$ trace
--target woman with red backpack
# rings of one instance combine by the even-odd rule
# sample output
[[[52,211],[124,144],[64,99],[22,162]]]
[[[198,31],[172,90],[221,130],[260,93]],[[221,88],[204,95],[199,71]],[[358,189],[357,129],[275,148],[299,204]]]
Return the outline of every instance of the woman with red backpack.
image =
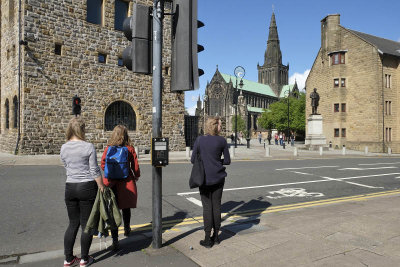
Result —
[[[129,137],[127,128],[122,125],[117,125],[113,130],[111,137],[101,159],[101,167],[104,172],[104,176],[103,181],[104,185],[111,188],[116,196],[118,207],[122,210],[122,214],[124,225],[124,235],[127,236],[131,233],[130,223],[131,213],[131,208],[136,208],[137,202],[137,190],[136,183],[140,176],[140,170],[138,162],[137,155]],[[111,231],[113,242],[112,248],[117,251],[119,247],[118,238],[118,230]]]

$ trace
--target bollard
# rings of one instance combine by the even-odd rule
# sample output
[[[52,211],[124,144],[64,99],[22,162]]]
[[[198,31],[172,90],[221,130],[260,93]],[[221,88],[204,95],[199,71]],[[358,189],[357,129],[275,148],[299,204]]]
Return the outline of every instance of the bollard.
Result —
[[[190,147],[186,147],[186,157],[189,161],[190,159]]]
[[[266,146],[265,141],[264,140],[264,150]]]
[[[294,147],[294,156],[297,157],[298,156],[298,152],[297,147]]]
[[[346,155],[346,147],[343,146],[342,151],[342,155]]]
[[[392,150],[389,146],[388,148],[388,155],[391,155],[392,154]]]
[[[270,148],[268,147],[266,147],[265,152],[265,157],[271,157],[270,154]]]
[[[319,147],[319,153],[321,157],[323,154],[323,147]]]
[[[137,157],[138,160],[139,158],[139,146],[135,146],[137,147],[134,147]]]
[[[365,155],[368,155],[368,146],[365,146]]]

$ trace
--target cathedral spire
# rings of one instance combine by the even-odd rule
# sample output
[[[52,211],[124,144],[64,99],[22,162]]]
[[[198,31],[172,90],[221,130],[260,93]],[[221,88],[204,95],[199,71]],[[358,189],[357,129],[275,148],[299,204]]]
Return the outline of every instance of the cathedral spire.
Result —
[[[269,65],[274,65],[278,64],[281,65],[282,63],[282,56],[280,48],[280,43],[278,34],[276,21],[274,12],[273,12],[271,17],[269,30],[269,34],[267,44],[267,49],[265,53],[265,59],[264,66]]]

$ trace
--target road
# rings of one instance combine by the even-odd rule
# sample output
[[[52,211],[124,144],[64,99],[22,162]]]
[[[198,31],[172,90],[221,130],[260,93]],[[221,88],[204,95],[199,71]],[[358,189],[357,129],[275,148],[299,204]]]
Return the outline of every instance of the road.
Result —
[[[355,158],[300,160],[238,161],[227,167],[228,176],[223,195],[223,212],[239,212],[262,211],[272,207],[289,204],[394,190],[400,188],[400,158],[392,157],[390,158]],[[0,201],[1,205],[0,230],[0,258],[6,255],[30,253],[59,249],[63,249],[63,236],[68,221],[64,201],[65,169],[61,166],[4,166],[0,167]],[[191,168],[190,163],[173,163],[163,169],[163,220],[168,221],[191,217],[202,216],[201,200],[197,190],[189,190],[188,181]],[[131,225],[137,225],[151,222],[151,165],[142,163],[141,168],[142,176],[138,183],[138,208],[133,211]]]

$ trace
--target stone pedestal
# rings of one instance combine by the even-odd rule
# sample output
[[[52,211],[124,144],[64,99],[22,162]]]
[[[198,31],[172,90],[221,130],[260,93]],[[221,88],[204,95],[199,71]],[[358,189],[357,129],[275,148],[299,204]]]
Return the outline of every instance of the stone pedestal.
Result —
[[[313,148],[322,147],[326,146],[326,139],[324,135],[323,134],[323,123],[322,125],[323,120],[321,115],[310,115],[307,120],[307,135],[305,141],[305,145],[310,148],[313,147]]]

